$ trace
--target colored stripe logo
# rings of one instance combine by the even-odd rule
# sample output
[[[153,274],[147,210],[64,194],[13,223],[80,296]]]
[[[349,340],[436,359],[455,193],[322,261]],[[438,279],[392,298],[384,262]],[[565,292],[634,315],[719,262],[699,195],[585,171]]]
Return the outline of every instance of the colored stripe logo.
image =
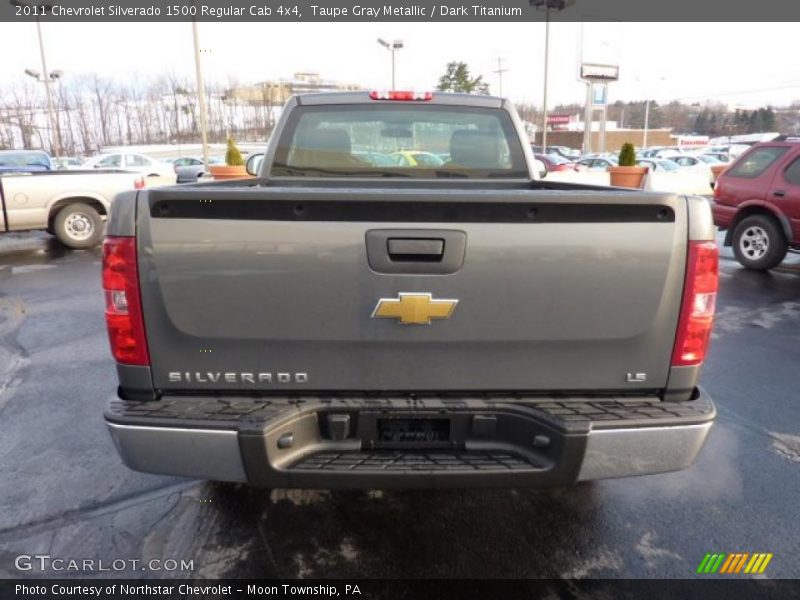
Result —
[[[759,574],[764,573],[773,556],[773,553],[707,553],[697,568],[696,573],[701,574]]]

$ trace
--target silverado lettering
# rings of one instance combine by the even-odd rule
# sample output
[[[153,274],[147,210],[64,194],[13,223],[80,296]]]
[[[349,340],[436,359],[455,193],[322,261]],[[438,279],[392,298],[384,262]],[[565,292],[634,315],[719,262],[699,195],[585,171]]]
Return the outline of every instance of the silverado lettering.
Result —
[[[274,374],[270,372],[244,372],[240,373],[234,372],[169,372],[168,377],[169,383],[217,383],[221,382],[228,383],[248,383],[253,384],[260,383],[296,383],[301,384],[309,382],[307,373],[297,373],[279,372]]]

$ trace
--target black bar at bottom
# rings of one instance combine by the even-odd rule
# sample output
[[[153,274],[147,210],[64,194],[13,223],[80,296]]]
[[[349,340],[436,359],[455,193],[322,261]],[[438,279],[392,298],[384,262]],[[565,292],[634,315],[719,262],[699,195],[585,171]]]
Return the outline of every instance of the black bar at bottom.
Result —
[[[333,598],[367,600],[383,599],[416,600],[485,600],[495,598],[506,600],[546,598],[646,598],[656,600],[661,598],[700,599],[762,598],[779,600],[800,598],[800,580],[775,580],[742,578],[697,576],[697,579],[669,580],[662,579],[638,580],[476,580],[472,579],[400,580],[248,580],[154,579],[140,580],[108,579],[38,579],[0,580],[0,598],[39,598],[67,600],[134,598],[142,600],[175,598],[288,599],[312,599]]]

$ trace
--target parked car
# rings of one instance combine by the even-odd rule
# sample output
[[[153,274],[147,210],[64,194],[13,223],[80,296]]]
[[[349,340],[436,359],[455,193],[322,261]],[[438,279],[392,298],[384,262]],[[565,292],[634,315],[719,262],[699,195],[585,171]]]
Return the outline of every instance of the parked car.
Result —
[[[728,161],[724,161],[720,159],[717,155],[711,154],[707,154],[703,153],[701,154],[692,155],[696,158],[702,161],[710,166],[722,164],[727,164]]]
[[[645,158],[637,160],[637,166],[642,166],[647,167],[652,172],[678,173],[680,171],[680,167],[672,161],[667,159],[649,158]]]
[[[706,148],[706,152],[711,153],[723,153],[732,159],[736,159],[751,148],[751,146],[747,144],[731,144],[727,145],[719,145],[709,146]]]
[[[672,147],[664,147],[660,148],[653,153],[650,157],[659,158],[672,158],[678,156],[683,156],[688,154],[678,147],[674,146]]]
[[[261,183],[224,182],[166,187],[119,195],[102,254],[105,312],[118,385],[111,386],[104,417],[124,464],[140,471],[247,483],[266,488],[409,488],[542,486],[684,469],[694,461],[716,416],[713,402],[697,383],[711,333],[717,285],[717,250],[708,202],[696,197],[537,181],[531,152],[520,144],[526,134],[511,104],[475,95],[343,92],[289,98],[256,173],[254,154],[246,167]],[[443,166],[374,167],[352,157],[351,147],[379,150],[388,137],[405,138],[406,126],[427,132],[418,149],[449,147],[451,160]]]
[[[50,155],[42,151],[20,150],[4,150],[0,152],[0,173],[25,172],[32,172],[56,170],[57,166],[54,162]]]
[[[168,161],[173,165],[173,169],[176,175],[177,183],[195,182],[207,173],[208,169],[202,158],[196,157],[180,157]],[[209,165],[222,164],[224,160],[214,157],[209,157]]]
[[[726,231],[725,245],[732,246],[737,260],[745,268],[757,270],[768,270],[780,264],[791,247],[800,250],[800,143],[779,140],[755,145],[736,160],[716,181],[712,206],[715,224],[721,229]]]
[[[685,154],[680,154],[678,155],[673,155],[668,157],[668,159],[678,165],[679,169],[701,173],[708,179],[710,186],[713,185],[715,178],[710,165],[703,160],[696,156]]]
[[[712,157],[721,163],[728,164],[731,160],[731,156],[726,152],[704,152],[698,156]]]
[[[80,170],[82,162],[81,158],[77,157],[56,157],[52,159],[58,170]]]
[[[643,148],[637,151],[637,157],[646,158],[653,158],[657,156],[655,155],[665,147],[662,146],[653,146],[649,147]]]
[[[445,163],[437,154],[430,152],[408,150],[395,152],[390,155],[396,161],[395,166],[415,167],[419,166],[424,167],[430,167],[441,166]]]
[[[46,230],[68,247],[77,249],[91,247],[99,242],[103,233],[103,223],[107,219],[114,196],[122,191],[145,188],[145,177],[124,171],[108,172],[80,171],[69,170],[32,173],[7,173],[0,176],[0,232],[35,230]]]
[[[546,149],[539,145],[530,144],[532,151],[536,154],[543,154],[547,155],[554,154],[561,156],[571,162],[573,162],[581,157],[580,151],[564,146],[554,146],[548,145]]]
[[[719,176],[719,175],[726,170],[729,165],[729,161],[727,159],[723,160],[719,158],[719,155],[715,154],[699,154],[695,157],[707,164],[711,170],[714,183]]]
[[[360,159],[373,166],[380,167],[380,166],[391,167],[395,167],[399,165],[401,161],[404,162],[401,158],[381,152],[373,151],[353,151],[352,154],[355,157]],[[438,154],[436,155],[443,163],[446,162],[446,158],[449,159],[449,154],[444,155]]]
[[[573,162],[580,158],[582,153],[581,150],[564,146],[558,146],[558,151],[560,155]]]
[[[606,171],[609,167],[618,166],[618,159],[610,156],[602,157],[598,156],[596,157],[590,157],[579,160],[576,164],[579,168],[582,167],[590,171]]]
[[[173,165],[163,161],[157,160],[142,154],[127,152],[116,152],[114,153],[100,154],[85,161],[82,166],[83,169],[112,169],[123,170],[140,173],[148,177],[158,177],[162,180],[158,183],[174,183],[178,180]]]
[[[534,153],[535,158],[543,163],[547,172],[560,171],[574,171],[578,170],[577,165],[558,154],[544,154]]]

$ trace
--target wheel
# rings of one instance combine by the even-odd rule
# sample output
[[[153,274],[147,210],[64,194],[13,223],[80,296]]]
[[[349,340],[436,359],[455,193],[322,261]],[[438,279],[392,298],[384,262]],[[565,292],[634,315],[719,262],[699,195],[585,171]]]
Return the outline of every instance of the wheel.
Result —
[[[779,224],[775,219],[765,215],[752,215],[742,220],[735,228],[732,241],[735,257],[744,268],[755,270],[766,270],[774,268],[782,262],[788,251],[788,244]]]
[[[72,203],[60,209],[55,218],[53,224],[54,235],[61,243],[70,248],[77,249],[89,248],[97,244],[102,236],[102,220],[98,212],[91,206],[81,203]]]

